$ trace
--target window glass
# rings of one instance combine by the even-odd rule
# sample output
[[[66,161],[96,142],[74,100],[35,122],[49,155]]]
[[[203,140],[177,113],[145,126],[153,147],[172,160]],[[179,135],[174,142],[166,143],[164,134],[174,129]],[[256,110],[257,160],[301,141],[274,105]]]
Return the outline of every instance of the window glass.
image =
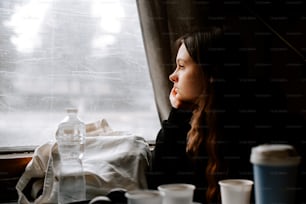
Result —
[[[0,150],[30,146],[36,146],[54,139],[54,134],[58,124],[65,116],[65,108],[73,106],[79,108],[79,116],[84,122],[89,123],[105,118],[108,122],[112,129],[132,132],[142,136],[148,140],[154,140],[159,126],[157,113],[153,97],[153,93],[146,60],[136,5],[136,1],[132,0],[6,0],[0,2],[0,115]]]

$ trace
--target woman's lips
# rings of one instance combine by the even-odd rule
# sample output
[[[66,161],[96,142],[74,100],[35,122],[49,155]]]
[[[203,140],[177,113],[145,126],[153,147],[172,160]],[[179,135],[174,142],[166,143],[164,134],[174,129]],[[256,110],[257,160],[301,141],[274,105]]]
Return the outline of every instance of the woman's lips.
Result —
[[[175,87],[173,87],[173,94],[176,95],[177,93],[177,88]]]

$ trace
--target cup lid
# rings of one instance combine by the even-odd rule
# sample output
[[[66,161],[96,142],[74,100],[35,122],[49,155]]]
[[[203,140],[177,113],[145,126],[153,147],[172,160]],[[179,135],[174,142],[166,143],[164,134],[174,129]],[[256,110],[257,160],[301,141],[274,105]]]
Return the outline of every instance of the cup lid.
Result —
[[[293,146],[284,144],[264,144],[252,148],[250,161],[254,164],[259,164],[271,166],[276,166],[280,165],[284,166],[293,165],[297,165],[299,164],[301,159],[298,155]]]

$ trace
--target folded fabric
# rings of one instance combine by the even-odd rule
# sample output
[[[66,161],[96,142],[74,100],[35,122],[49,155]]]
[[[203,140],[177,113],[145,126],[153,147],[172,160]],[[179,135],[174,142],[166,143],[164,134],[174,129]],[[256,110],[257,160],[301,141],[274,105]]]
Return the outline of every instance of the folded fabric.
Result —
[[[147,188],[145,173],[149,165],[151,157],[149,146],[143,138],[126,132],[114,131],[110,128],[104,119],[95,123],[87,124],[86,127],[87,132],[83,165],[86,182],[86,199],[91,199],[97,196],[105,196],[111,189],[118,188],[123,188],[127,190],[143,189]],[[58,173],[59,161],[58,151],[56,142],[49,142],[36,148],[32,159],[25,169],[25,171],[17,183],[16,188],[19,196],[18,203],[57,203],[57,196],[58,182],[56,178]]]

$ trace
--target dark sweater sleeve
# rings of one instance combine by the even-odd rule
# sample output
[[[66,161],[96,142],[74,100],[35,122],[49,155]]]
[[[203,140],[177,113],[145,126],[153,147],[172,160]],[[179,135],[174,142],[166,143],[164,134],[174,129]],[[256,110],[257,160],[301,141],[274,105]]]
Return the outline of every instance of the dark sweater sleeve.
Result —
[[[150,189],[156,189],[158,185],[164,184],[165,183],[184,182],[184,171],[189,168],[190,164],[185,152],[186,144],[186,137],[188,132],[190,128],[189,122],[192,114],[190,111],[186,111],[172,108],[168,118],[169,119],[162,122],[162,127],[158,133],[154,150],[151,164],[150,172],[148,172],[148,184]]]

